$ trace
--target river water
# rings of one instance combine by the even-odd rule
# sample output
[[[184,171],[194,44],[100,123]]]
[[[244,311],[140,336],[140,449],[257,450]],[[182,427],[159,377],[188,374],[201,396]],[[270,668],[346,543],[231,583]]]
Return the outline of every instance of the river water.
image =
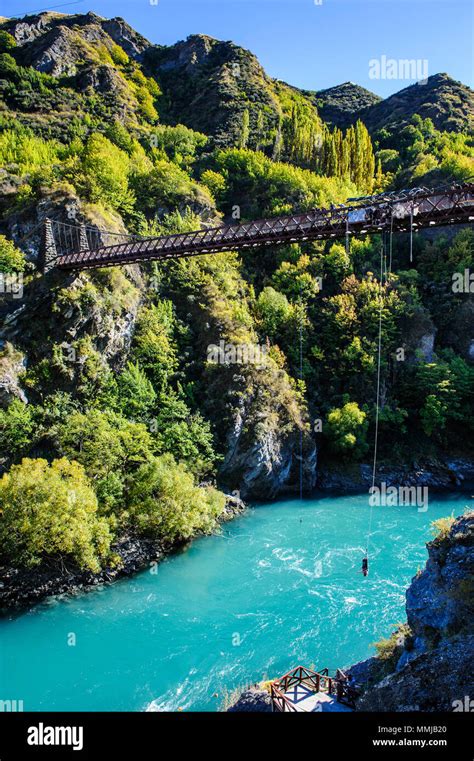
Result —
[[[54,598],[26,613],[0,623],[0,700],[23,700],[24,710],[207,710],[219,710],[230,691],[265,677],[277,677],[298,664],[320,668],[344,667],[373,654],[372,644],[405,619],[404,604],[405,589],[418,569],[424,567],[431,520],[462,512],[470,502],[469,495],[454,494],[431,499],[426,513],[414,507],[374,507],[369,577],[365,580],[359,571],[370,517],[366,496],[284,501],[255,507],[223,528],[221,534],[196,540],[188,549],[129,579],[74,597]]]

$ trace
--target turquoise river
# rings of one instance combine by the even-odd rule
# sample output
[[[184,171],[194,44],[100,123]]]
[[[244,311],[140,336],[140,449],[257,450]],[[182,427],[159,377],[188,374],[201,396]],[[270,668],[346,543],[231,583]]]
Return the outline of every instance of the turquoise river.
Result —
[[[226,696],[239,687],[267,676],[275,677],[299,664],[321,668],[344,667],[374,653],[372,643],[389,633],[392,627],[405,619],[404,598],[407,585],[427,558],[425,543],[430,537],[430,523],[440,517],[461,514],[470,502],[468,493],[431,498],[426,513],[411,507],[374,507],[370,576],[365,580],[359,572],[370,515],[366,496],[283,501],[255,507],[224,527],[219,535],[199,539],[182,552],[131,578],[73,597],[53,598],[28,612],[0,621],[0,700],[23,700],[24,710],[207,710],[219,710]]]

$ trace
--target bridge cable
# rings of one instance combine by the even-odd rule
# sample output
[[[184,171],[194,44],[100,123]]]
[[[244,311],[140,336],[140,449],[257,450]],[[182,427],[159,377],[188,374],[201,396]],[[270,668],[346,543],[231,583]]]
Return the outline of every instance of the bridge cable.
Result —
[[[389,244],[389,272],[391,276],[392,270],[392,262],[393,240],[393,207],[391,207],[390,233]]]
[[[384,240],[382,238],[382,243],[380,253],[380,296],[378,334],[378,348],[376,396],[376,413],[374,443],[374,450],[372,474],[372,487],[371,494],[373,495],[375,485],[378,451],[380,400],[381,372],[382,327],[383,309],[384,304],[383,289],[383,282],[384,262],[386,255]],[[366,547],[366,557],[368,560],[369,545],[372,533],[373,505],[371,502],[370,508],[368,529]]]

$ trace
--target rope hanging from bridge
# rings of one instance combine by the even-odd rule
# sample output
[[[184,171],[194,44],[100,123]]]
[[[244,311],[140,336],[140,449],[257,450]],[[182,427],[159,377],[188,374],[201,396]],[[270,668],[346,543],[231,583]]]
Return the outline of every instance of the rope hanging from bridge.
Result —
[[[376,413],[374,439],[374,449],[372,473],[372,495],[375,485],[377,464],[378,460],[378,451],[379,429],[380,405],[381,369],[382,343],[382,327],[384,300],[384,288],[383,275],[386,270],[386,249],[384,237],[383,236],[380,251],[379,313],[378,320],[377,366],[376,387]],[[371,500],[370,506],[369,519],[365,556],[362,562],[362,573],[367,577],[369,568],[368,564],[369,554],[369,546],[372,534],[373,510],[373,504]],[[388,281],[386,277],[385,283]]]

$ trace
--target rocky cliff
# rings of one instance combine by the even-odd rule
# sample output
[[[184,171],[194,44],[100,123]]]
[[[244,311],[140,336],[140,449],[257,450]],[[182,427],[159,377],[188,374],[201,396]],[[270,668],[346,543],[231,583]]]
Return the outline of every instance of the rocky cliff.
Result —
[[[367,688],[357,704],[357,711],[441,711],[464,710],[465,698],[473,693],[474,677],[474,512],[469,512],[451,523],[445,522],[440,533],[428,546],[429,557],[425,569],[414,578],[406,594],[407,627],[395,633],[390,639],[392,646],[384,649],[383,655],[352,667],[351,671]]]

